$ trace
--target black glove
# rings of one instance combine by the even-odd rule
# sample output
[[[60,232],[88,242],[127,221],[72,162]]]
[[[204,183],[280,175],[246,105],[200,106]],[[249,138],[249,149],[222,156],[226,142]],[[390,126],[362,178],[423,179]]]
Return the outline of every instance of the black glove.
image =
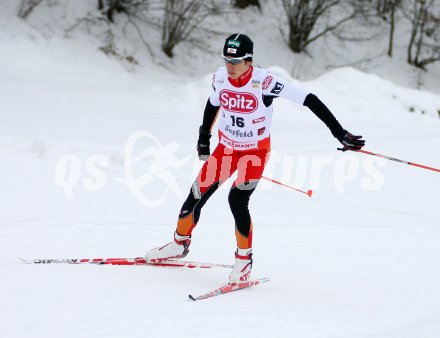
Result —
[[[356,151],[361,149],[365,144],[365,140],[363,140],[361,136],[352,135],[352,134],[345,130],[344,130],[341,135],[337,138],[339,141],[343,146],[343,148],[337,148],[337,149],[345,152],[345,151],[349,150]]]
[[[197,149],[199,160],[201,160],[205,161],[209,158],[210,154],[210,139],[212,135],[211,135],[210,131],[202,127],[204,126],[200,126],[199,131],[199,137],[197,143]]]

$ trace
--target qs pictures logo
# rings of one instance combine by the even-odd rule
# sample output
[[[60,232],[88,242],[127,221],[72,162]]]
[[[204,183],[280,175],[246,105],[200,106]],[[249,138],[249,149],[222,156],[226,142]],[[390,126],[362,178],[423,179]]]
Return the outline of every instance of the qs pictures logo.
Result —
[[[178,143],[170,143],[164,147],[151,133],[139,131],[132,134],[127,141],[124,149],[123,164],[124,177],[120,178],[116,177],[112,180],[126,186],[140,203],[148,207],[156,207],[164,201],[170,190],[179,198],[184,199],[176,178],[171,171],[184,166],[193,155],[189,155],[182,159],[177,158],[176,152],[179,148]],[[105,188],[107,181],[107,175],[110,159],[103,155],[92,155],[83,162],[79,156],[70,154],[62,156],[56,164],[55,177],[55,184],[63,189],[67,199],[74,199],[74,187],[82,183],[83,189],[97,191]],[[87,176],[81,180],[81,173],[84,169]]]

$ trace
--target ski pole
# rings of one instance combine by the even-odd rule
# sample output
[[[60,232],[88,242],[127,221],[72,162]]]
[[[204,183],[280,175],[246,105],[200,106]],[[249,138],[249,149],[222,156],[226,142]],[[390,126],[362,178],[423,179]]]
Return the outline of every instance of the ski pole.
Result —
[[[431,170],[436,172],[440,172],[440,169],[435,168],[423,165],[408,161],[404,160],[402,160],[388,156],[379,154],[364,150],[361,149],[354,152],[361,152],[370,155],[375,156],[389,160],[390,160],[406,164],[413,166],[419,167],[425,169]]]
[[[260,177],[264,179],[280,185],[291,189],[305,194],[309,196],[309,197],[313,197],[312,196],[313,191],[312,190],[308,190],[307,192],[300,189],[295,188],[291,186],[285,184],[276,180],[262,176],[263,177]]]

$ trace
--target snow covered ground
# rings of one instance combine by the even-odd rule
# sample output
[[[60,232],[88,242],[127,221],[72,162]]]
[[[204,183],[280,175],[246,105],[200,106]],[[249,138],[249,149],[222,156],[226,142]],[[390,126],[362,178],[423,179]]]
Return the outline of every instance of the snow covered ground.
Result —
[[[440,174],[359,154],[343,154],[335,150],[338,145],[324,125],[311,112],[286,101],[276,101],[273,128],[273,154],[265,175],[303,189],[315,189],[312,198],[264,181],[250,200],[254,224],[254,277],[271,277],[267,284],[198,303],[187,301],[187,294],[201,294],[226,283],[229,271],[141,267],[52,265],[23,265],[17,258],[137,257],[171,239],[178,213],[200,164],[196,159],[195,143],[212,76],[207,73],[190,79],[154,68],[132,74],[89,46],[80,43],[20,39],[2,32],[0,62],[0,268],[0,337],[30,337],[236,337],[429,338],[440,337],[440,217],[437,209],[440,190]],[[368,150],[440,168],[440,97],[427,92],[400,87],[379,77],[343,67],[302,85],[314,92],[330,107],[345,128],[366,138]],[[227,202],[229,182],[208,201],[193,237],[189,259],[232,264],[235,247],[234,226]],[[155,164],[170,176],[164,181],[150,171]],[[159,150],[156,163],[153,155],[134,161],[144,150]],[[144,176],[144,186],[136,187],[129,175]],[[283,69],[273,66],[272,71],[288,76]]]

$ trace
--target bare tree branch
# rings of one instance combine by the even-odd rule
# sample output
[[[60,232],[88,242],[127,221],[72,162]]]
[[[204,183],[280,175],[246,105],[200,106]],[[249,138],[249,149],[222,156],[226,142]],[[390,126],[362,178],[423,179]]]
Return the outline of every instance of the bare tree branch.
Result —
[[[31,13],[34,9],[36,7],[43,1],[41,0],[21,0],[20,6],[19,8],[18,17],[22,19],[26,19]]]
[[[174,48],[180,43],[188,39],[192,32],[209,16],[219,13],[219,8],[215,5],[213,1],[209,2],[200,0],[166,0],[165,2],[162,35],[162,50],[167,56],[172,57]]]
[[[334,31],[347,22],[362,14],[365,6],[363,3],[355,1],[327,0],[282,0],[283,9],[287,17],[289,30],[287,37],[287,41],[290,49],[296,53],[305,52],[307,46],[328,33]],[[332,10],[337,8],[339,13],[344,13],[341,18],[334,20],[331,16],[329,23],[324,25],[324,27],[312,35],[316,28],[318,22],[322,22],[325,17],[329,16]]]
[[[424,70],[426,70],[427,65],[435,62],[440,61],[440,13],[435,12],[438,8],[439,4],[439,0],[413,0],[412,8],[409,12],[409,16],[411,21],[411,31],[407,51],[407,59],[408,63]]]

